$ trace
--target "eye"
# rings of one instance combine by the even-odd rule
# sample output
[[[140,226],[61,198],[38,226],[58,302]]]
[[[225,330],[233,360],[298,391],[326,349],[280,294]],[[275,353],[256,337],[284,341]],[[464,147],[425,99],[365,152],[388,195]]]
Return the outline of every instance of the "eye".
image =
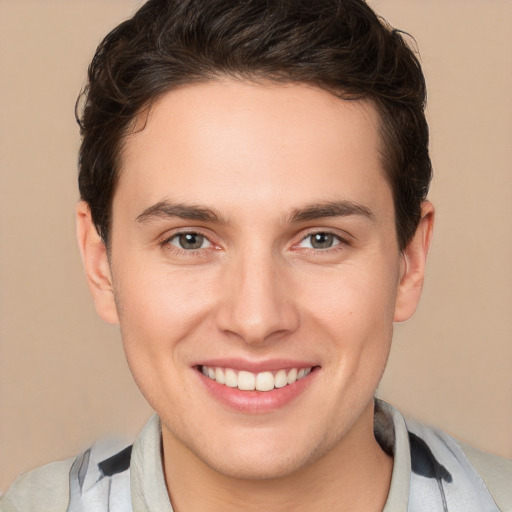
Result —
[[[299,246],[302,247],[316,249],[328,249],[340,244],[342,240],[337,236],[332,233],[326,232],[317,232],[307,236],[300,242]]]
[[[188,250],[194,250],[206,248],[212,245],[210,241],[204,236],[198,233],[189,232],[185,233],[179,233],[170,238],[167,243],[181,249]]]

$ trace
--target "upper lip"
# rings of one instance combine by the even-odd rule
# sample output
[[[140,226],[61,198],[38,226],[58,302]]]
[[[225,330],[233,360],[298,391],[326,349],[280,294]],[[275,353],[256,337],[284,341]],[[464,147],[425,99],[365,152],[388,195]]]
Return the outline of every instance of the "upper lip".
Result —
[[[272,359],[255,361],[241,358],[217,358],[213,359],[202,360],[192,365],[195,367],[200,366],[227,368],[239,371],[246,371],[254,373],[257,373],[265,371],[275,371],[283,369],[302,368],[308,368],[318,366],[318,364],[311,361],[303,361],[288,359]]]

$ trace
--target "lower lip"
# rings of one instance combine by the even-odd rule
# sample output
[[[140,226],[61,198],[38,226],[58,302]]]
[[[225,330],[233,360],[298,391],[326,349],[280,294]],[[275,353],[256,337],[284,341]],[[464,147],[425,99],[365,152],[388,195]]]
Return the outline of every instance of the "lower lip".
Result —
[[[209,392],[218,400],[232,409],[249,414],[257,414],[268,413],[279,409],[283,407],[303,393],[315,378],[319,368],[315,367],[314,370],[305,377],[281,388],[275,388],[270,391],[244,391],[221,384],[203,375],[201,372],[197,371],[199,377]]]

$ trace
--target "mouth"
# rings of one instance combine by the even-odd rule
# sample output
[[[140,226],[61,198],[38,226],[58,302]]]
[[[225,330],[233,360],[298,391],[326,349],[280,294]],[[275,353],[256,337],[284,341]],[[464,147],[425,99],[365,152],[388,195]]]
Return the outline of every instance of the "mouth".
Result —
[[[267,392],[289,386],[307,377],[316,367],[299,367],[269,371],[264,371],[256,373],[243,370],[239,370],[214,366],[201,365],[197,368],[204,376],[223,386],[230,388],[236,388],[242,391],[252,391]]]
[[[319,389],[314,384],[321,373],[321,365],[316,364],[312,361],[292,361],[288,359],[269,359],[265,361],[252,361],[245,359],[229,358],[198,362],[192,367],[209,396],[229,410],[245,414],[270,414],[283,409],[298,400],[310,390]]]

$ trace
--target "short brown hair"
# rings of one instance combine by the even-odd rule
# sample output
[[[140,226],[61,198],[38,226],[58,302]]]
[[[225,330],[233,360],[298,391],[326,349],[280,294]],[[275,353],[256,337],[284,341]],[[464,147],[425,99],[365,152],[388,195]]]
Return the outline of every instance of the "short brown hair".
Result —
[[[418,59],[405,41],[403,33],[390,27],[374,13],[363,0],[148,0],[133,16],[110,32],[100,44],[89,67],[88,82],[76,105],[83,105],[82,116],[77,116],[82,136],[79,158],[79,186],[81,198],[89,204],[94,223],[105,243],[109,246],[112,200],[119,174],[120,154],[124,138],[133,128],[135,118],[164,93],[180,85],[209,81],[226,76],[241,79],[307,83],[326,90],[343,99],[369,99],[380,113],[383,163],[393,194],[399,249],[404,248],[414,233],[420,219],[421,203],[426,197],[432,172],[428,148],[428,128],[424,113],[426,94],[425,82]]]

